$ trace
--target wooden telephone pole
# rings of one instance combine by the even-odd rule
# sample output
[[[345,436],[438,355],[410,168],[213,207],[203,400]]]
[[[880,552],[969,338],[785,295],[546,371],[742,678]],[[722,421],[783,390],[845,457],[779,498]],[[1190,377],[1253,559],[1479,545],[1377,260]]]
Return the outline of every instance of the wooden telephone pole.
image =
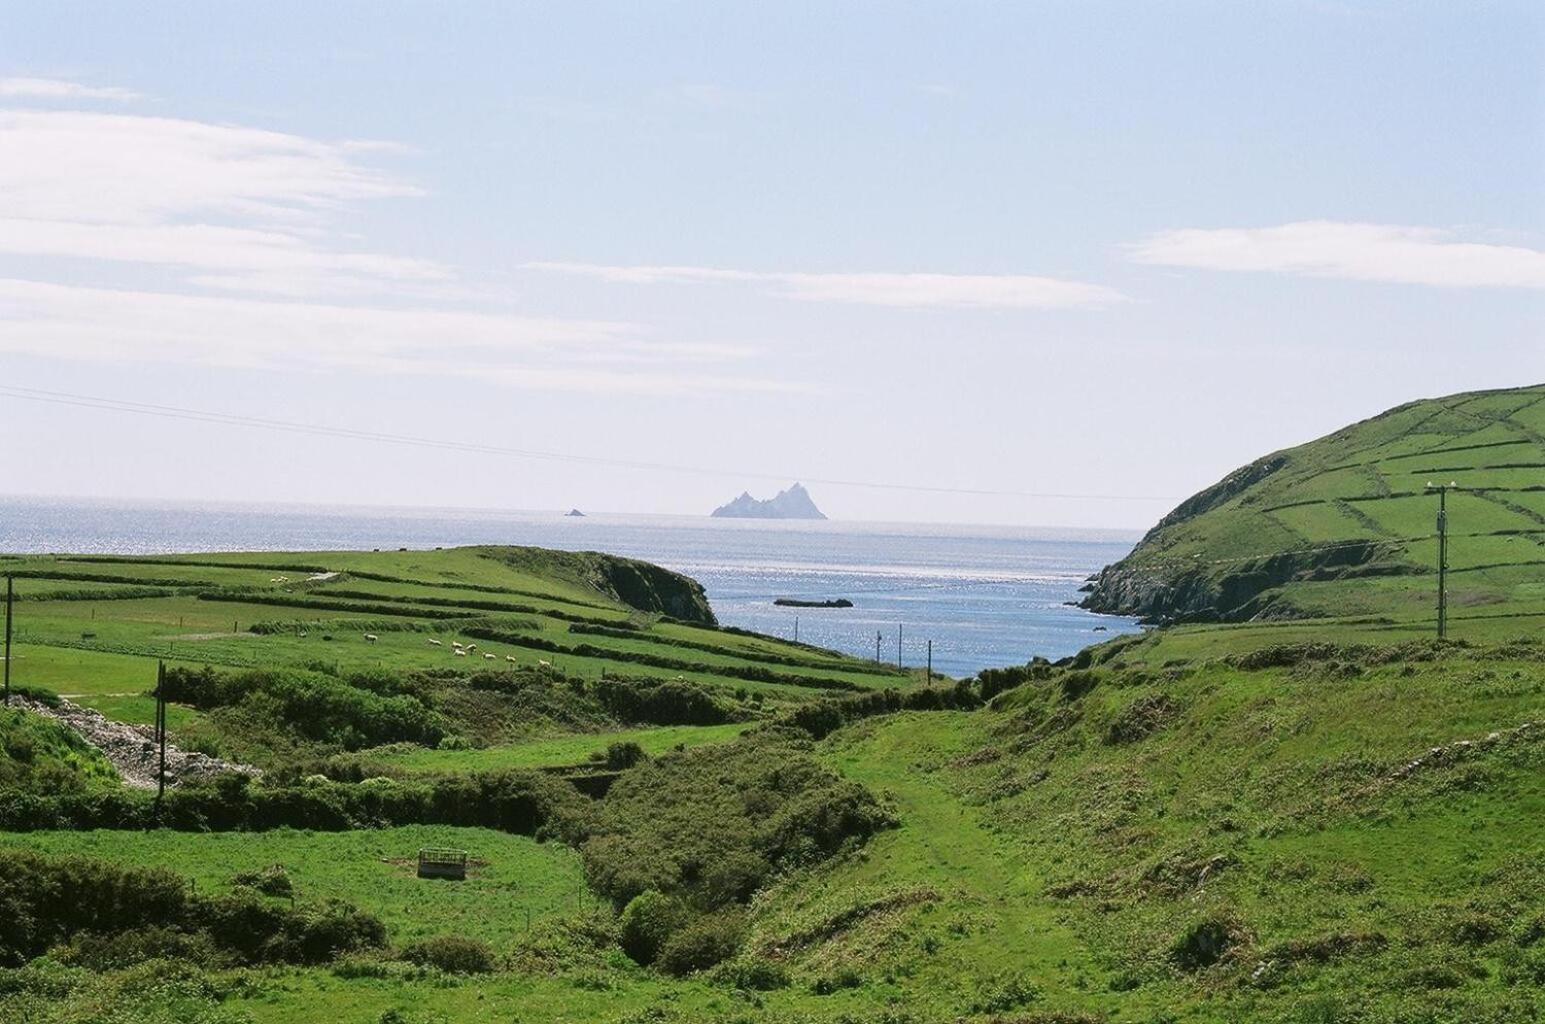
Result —
[[[1448,490],[1458,488],[1451,480],[1447,485],[1436,485],[1429,483],[1426,488],[1430,491],[1436,491],[1439,497],[1439,507],[1436,524],[1438,545],[1437,634],[1439,641],[1446,638],[1447,599],[1446,590],[1447,556],[1447,529],[1446,496]]]
[[[13,577],[9,573],[6,577],[6,608],[4,638],[4,705],[9,705],[11,686],[12,634],[12,624],[14,601]]]
[[[164,796],[166,775],[166,717],[165,668],[164,661],[158,661],[157,683],[155,692],[156,702],[154,733],[158,751],[157,792],[155,803],[156,820],[159,825],[161,807]]]

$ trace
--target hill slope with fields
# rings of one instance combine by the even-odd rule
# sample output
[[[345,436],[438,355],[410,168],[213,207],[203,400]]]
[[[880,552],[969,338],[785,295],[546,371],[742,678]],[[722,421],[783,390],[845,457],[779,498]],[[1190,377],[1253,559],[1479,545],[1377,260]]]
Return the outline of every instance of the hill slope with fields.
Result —
[[[1521,388],[1468,393],[1409,403],[1314,441],[1262,457],[1185,501],[1156,525],[1129,556],[1099,573],[1083,605],[1095,611],[1141,615],[1152,621],[1242,621],[1375,616],[1394,626],[1431,617],[1435,590],[1437,500],[1426,484],[1454,482],[1459,489],[1448,496],[1450,599],[1454,617],[1483,619],[1496,614],[1545,613],[1545,594],[1538,582],[1545,567],[1545,384]]]

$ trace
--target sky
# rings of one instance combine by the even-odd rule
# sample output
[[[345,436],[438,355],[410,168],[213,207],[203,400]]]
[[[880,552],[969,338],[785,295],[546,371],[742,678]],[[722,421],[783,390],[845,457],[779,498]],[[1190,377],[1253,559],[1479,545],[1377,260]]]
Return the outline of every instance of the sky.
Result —
[[[798,3],[50,3],[0,9],[0,493],[152,499],[407,505],[701,514],[745,490],[764,497],[799,479],[832,518],[1139,528],[1240,464],[1416,398],[1545,380],[1545,8],[1522,2]]]

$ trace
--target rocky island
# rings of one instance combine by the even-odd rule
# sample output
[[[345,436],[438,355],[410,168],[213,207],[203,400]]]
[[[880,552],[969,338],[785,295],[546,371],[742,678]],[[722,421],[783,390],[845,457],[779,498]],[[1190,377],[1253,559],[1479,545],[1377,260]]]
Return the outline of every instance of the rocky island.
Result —
[[[714,517],[737,518],[825,520],[826,516],[817,508],[806,489],[799,482],[794,484],[767,501],[755,499],[747,491],[726,505],[719,507],[710,514]]]

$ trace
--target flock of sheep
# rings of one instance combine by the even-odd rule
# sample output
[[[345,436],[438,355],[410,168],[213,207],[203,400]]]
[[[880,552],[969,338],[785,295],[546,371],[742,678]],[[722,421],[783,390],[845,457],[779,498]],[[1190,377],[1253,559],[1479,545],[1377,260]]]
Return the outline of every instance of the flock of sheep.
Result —
[[[451,650],[453,656],[467,657],[477,652],[478,648],[476,644],[463,645],[460,641],[453,640]],[[380,639],[376,634],[364,633],[364,639],[369,643],[375,643]],[[435,638],[429,638],[427,644],[438,647],[444,647],[443,641]],[[482,657],[486,660],[497,660],[497,655],[490,652],[483,652]],[[518,659],[513,655],[506,654],[505,661],[512,663],[518,663]],[[543,660],[538,663],[543,666],[547,666],[549,662]]]

